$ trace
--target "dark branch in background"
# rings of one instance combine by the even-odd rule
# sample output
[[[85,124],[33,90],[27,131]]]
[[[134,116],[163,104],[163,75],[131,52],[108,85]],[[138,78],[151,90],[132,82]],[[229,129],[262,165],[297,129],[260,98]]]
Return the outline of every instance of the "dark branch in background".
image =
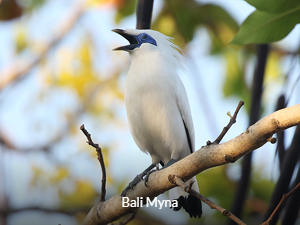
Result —
[[[281,197],[283,194],[288,192],[291,179],[294,172],[295,167],[298,161],[300,154],[299,148],[300,144],[300,126],[297,126],[292,142],[285,154],[285,158],[284,159],[281,173],[276,185],[275,189],[272,195],[267,213],[265,215],[264,220],[266,220],[272,213],[273,212],[280,201]],[[278,214],[274,216],[274,217],[271,224],[276,224],[276,222],[278,218]]]
[[[83,133],[84,133],[88,140],[87,143],[95,148],[97,153],[98,160],[100,164],[102,172],[102,179],[101,181],[102,183],[100,197],[100,202],[104,202],[105,201],[106,189],[106,171],[103,157],[101,149],[98,144],[95,144],[92,140],[91,136],[82,124],[80,128]]]
[[[199,199],[207,204],[211,209],[215,209],[222,213],[225,217],[226,216],[231,219],[235,222],[240,225],[247,225],[243,222],[238,218],[227,210],[216,204],[210,200],[199,193],[191,189],[192,185],[195,182],[191,181],[190,180],[189,184],[187,184],[180,178],[176,176],[169,176],[169,181],[178,185],[179,186],[180,186],[188,193],[193,195]]]
[[[286,204],[285,210],[284,214],[282,218],[282,224],[295,224],[296,220],[297,220],[300,208],[300,200],[299,202],[300,196],[300,190],[298,189],[294,194],[292,198],[289,198]],[[295,179],[294,184],[291,186],[294,187],[299,186],[300,180],[300,166],[298,169],[297,175]]]
[[[137,4],[137,20],[136,29],[150,29],[151,25],[152,12],[153,8],[153,1],[155,0],[139,0]]]
[[[277,146],[275,154],[276,156],[278,153],[279,163],[280,171],[282,171],[282,167],[285,154],[285,142],[284,144],[285,131],[282,131],[277,133],[277,140],[278,138]],[[285,102],[285,97],[286,96],[282,95],[278,98],[277,105],[275,111],[282,109],[286,107]]]
[[[269,49],[269,44],[257,45],[257,64],[255,73],[253,78],[252,91],[252,97],[250,113],[250,117],[249,126],[253,125],[254,123],[258,121],[260,113],[261,105],[262,88],[263,84],[264,75]],[[233,202],[232,211],[236,216],[240,218],[243,207],[245,200],[249,182],[251,169],[252,151],[243,157],[242,168],[241,178],[238,185],[235,197]],[[234,225],[233,221],[229,221],[228,225]]]
[[[239,111],[244,104],[244,102],[242,101],[240,101],[237,107],[233,116],[230,115],[228,111],[228,114],[231,118],[229,122],[226,127],[224,127],[221,133],[213,143],[212,143],[209,141],[208,140],[207,145],[214,144],[219,144],[220,142],[231,127],[236,121],[237,115]]]
[[[291,195],[300,187],[300,183],[298,183],[288,194],[284,194],[281,199],[280,201],[268,219],[263,223],[260,225],[267,225],[276,224],[275,220],[274,222],[274,217],[278,217],[278,215],[284,203],[290,196]],[[299,198],[297,198],[295,197],[297,196],[293,196],[295,200],[296,199],[299,203]],[[295,224],[293,223],[281,223],[284,224]]]

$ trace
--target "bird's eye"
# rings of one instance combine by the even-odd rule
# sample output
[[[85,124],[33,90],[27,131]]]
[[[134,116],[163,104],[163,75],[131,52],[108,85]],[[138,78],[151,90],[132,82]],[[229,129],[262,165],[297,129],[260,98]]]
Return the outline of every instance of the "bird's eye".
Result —
[[[141,37],[142,40],[146,40],[147,39],[147,35],[145,34],[144,33]]]

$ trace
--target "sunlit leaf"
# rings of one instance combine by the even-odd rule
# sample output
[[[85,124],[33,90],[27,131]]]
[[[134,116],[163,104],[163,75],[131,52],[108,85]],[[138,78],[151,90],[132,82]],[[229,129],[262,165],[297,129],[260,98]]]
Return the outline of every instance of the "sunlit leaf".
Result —
[[[94,89],[98,83],[98,79],[95,71],[93,65],[91,57],[91,48],[90,43],[87,41],[83,42],[79,48],[75,50],[76,52],[72,54],[68,51],[61,51],[58,69],[59,76],[53,81],[56,85],[63,87],[68,87],[73,89],[78,95],[78,97],[83,98],[89,95],[90,91]]]
[[[201,26],[203,26],[208,29],[211,34],[216,38],[218,43],[224,46],[226,44],[230,41],[237,30],[238,26],[235,20],[222,8],[218,6],[210,4],[206,4],[204,5],[192,0],[182,1],[169,1],[171,0],[165,2],[165,4],[162,10],[152,25],[153,29],[159,30],[165,34],[174,38],[176,44],[183,48],[189,42],[193,39],[195,31]]]
[[[17,31],[15,39],[16,49],[17,53],[18,53],[25,49],[28,45],[27,34],[25,29],[23,28],[19,28]]]
[[[87,0],[86,4],[88,7],[103,6],[103,5],[106,6],[106,5],[111,6],[118,8],[122,6],[124,4],[124,0]]]
[[[244,0],[247,2],[258,10],[268,12],[282,12],[286,11],[290,9],[297,8],[299,5],[300,7],[300,0],[275,0],[277,1],[271,0],[263,0],[265,1],[259,0]]]
[[[45,184],[46,177],[45,174],[44,170],[39,167],[35,165],[32,165],[31,168],[32,173],[31,186],[37,186],[41,185],[44,186]]]
[[[240,28],[240,29],[234,38],[231,43],[234,44],[238,44],[243,45],[241,44],[256,43],[268,43],[278,41],[280,40],[290,33],[290,31],[294,28],[297,23],[300,23],[300,5],[299,7],[280,13],[270,13],[259,11],[257,10],[250,15],[243,23]]]
[[[136,6],[136,0],[122,0],[121,2],[120,0],[117,6],[117,12],[115,17],[115,21],[116,23],[120,23],[121,20],[126,17],[133,14],[135,12]]]
[[[268,58],[265,71],[265,79],[267,83],[270,80],[277,80],[282,74],[282,72],[280,66],[281,55],[273,51],[272,50],[268,56]]]
[[[60,190],[59,194],[61,202],[61,206],[64,207],[71,208],[69,207],[88,206],[92,205],[95,199],[98,195],[97,191],[95,189],[92,184],[89,181],[79,180],[74,183],[74,189],[71,193],[64,191]]]
[[[238,29],[238,25],[237,23],[228,12],[225,11],[222,7],[210,4],[206,4],[201,7],[198,13],[202,15],[203,19],[203,22],[204,26],[213,32],[220,40],[223,45],[227,45],[237,31]]]
[[[50,183],[54,184],[54,185],[58,183],[69,176],[69,172],[68,168],[64,167],[59,167],[55,172],[55,173],[50,176],[49,181]]]
[[[250,90],[247,86],[245,82],[244,71],[244,66],[245,60],[242,52],[234,49],[228,49],[225,53],[224,51],[224,56],[226,60],[226,75],[225,80],[223,86],[223,92],[225,97],[234,96],[239,98],[237,99],[243,99],[243,101],[248,102],[250,98]],[[245,107],[248,112],[250,105],[249,104],[246,104]]]

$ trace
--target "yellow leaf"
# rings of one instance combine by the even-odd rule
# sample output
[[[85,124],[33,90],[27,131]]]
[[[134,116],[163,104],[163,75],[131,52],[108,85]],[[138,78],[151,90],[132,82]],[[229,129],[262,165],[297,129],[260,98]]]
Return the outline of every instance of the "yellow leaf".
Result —
[[[56,184],[58,183],[69,176],[69,170],[65,167],[61,167],[56,170],[58,171],[54,171],[56,172],[51,176],[49,180],[51,182],[49,183]]]
[[[113,5],[114,7],[118,6],[118,5],[123,3],[124,0],[88,0],[87,2],[87,6],[92,7],[96,6],[109,5]]]
[[[81,206],[88,206],[92,205],[95,199],[98,195],[98,193],[90,182],[85,180],[77,180],[74,185],[75,187],[72,193],[67,193],[60,190],[59,194],[61,199],[61,203],[62,207],[72,207]]]
[[[158,25],[158,30],[161,30],[165,32],[163,33],[169,36],[171,36],[172,33],[173,35],[176,26],[175,22],[172,16],[168,14],[166,14],[162,19],[161,17],[160,23]]]
[[[270,51],[267,62],[265,73],[266,79],[265,81],[267,82],[269,81],[278,79],[282,74],[280,66],[281,55],[280,55],[274,51]]]
[[[58,72],[58,77],[54,80],[54,84],[63,87],[71,88],[77,93],[80,98],[83,98],[89,95],[90,91],[96,87],[98,83],[98,79],[94,70],[94,69],[91,57],[91,47],[89,41],[86,41],[80,45],[78,49],[75,49],[75,54],[65,49],[59,52],[58,68],[57,66]]]
[[[231,41],[234,36],[236,32],[230,27],[226,24],[225,23],[221,23],[217,25],[216,30],[218,34],[218,36],[220,39],[222,43],[222,44],[226,45]]]
[[[26,31],[24,27],[23,26],[18,29],[17,30],[15,38],[16,48],[17,53],[21,52],[24,49],[28,46],[28,41]]]

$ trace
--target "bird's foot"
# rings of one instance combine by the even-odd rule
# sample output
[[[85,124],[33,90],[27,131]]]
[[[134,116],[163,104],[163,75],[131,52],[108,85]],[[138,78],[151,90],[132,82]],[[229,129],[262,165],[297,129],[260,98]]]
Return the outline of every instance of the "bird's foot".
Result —
[[[146,174],[145,178],[144,179],[144,183],[147,188],[148,188],[147,184],[149,177],[150,174],[156,171],[157,170],[150,170],[152,171],[148,171]]]
[[[150,175],[149,171],[155,167],[155,164],[151,164],[149,167],[140,174],[135,177],[123,191],[121,194],[122,197],[125,197],[127,192],[131,189],[134,190],[134,188],[133,187],[137,185],[142,179],[143,181],[143,177],[146,176],[147,180],[145,183],[146,188],[147,187],[146,183],[148,180],[148,176]]]
[[[125,197],[127,192],[131,189],[134,190],[134,186],[135,186],[142,180],[143,180],[141,175],[143,174],[140,174],[136,176],[128,185],[122,192],[121,195],[123,197]]]

